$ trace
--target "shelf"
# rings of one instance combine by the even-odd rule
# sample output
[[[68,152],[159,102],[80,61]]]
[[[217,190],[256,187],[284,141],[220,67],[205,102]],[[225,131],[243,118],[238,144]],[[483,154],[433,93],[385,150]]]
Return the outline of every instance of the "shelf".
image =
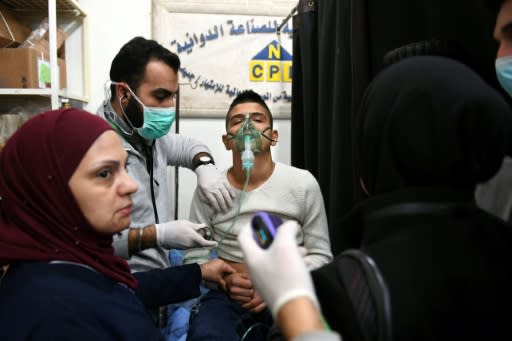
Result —
[[[89,87],[88,68],[87,16],[76,0],[0,0],[8,8],[20,17],[27,18],[33,24],[38,24],[42,18],[48,17],[49,25],[49,40],[50,50],[49,61],[51,70],[58,70],[56,41],[57,33],[57,25],[68,33],[68,38],[65,45],[66,53],[67,85],[67,89],[60,90],[58,72],[51,72],[51,81],[52,87],[47,89],[5,88],[0,88],[0,96],[37,96],[41,99],[48,98],[51,103],[51,108],[56,110],[60,105],[60,97],[63,97],[86,103],[89,96],[88,91]]]
[[[71,94],[67,94],[66,91],[61,91],[60,94],[60,96],[66,98],[77,101],[81,102],[86,103],[90,100],[88,99],[90,98],[79,95]]]
[[[49,88],[41,89],[35,88],[31,89],[25,88],[0,88],[0,95],[25,96],[52,96],[52,90]],[[65,90],[59,91],[59,96],[61,97],[70,99],[86,103],[89,100],[86,97],[74,94],[70,94]]]
[[[42,95],[51,96],[52,92],[52,90],[48,88],[46,89],[38,89],[16,88],[0,88],[0,95]]]
[[[4,4],[14,11],[19,12],[23,12],[28,14],[33,13],[40,13],[48,11],[48,0],[3,0],[3,4]],[[84,17],[87,15],[85,13],[77,2],[73,0],[56,0],[56,10],[59,15],[77,16]]]

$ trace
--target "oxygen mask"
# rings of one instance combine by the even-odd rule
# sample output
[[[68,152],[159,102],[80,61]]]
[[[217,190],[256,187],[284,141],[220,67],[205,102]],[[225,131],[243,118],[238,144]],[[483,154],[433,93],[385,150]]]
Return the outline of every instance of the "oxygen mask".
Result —
[[[234,139],[238,150],[241,154],[242,158],[242,163],[243,169],[247,170],[252,168],[254,164],[254,154],[262,151],[262,134],[257,130],[252,121],[250,117],[250,113],[246,113],[245,118],[240,129],[234,134],[228,133],[228,135]]]

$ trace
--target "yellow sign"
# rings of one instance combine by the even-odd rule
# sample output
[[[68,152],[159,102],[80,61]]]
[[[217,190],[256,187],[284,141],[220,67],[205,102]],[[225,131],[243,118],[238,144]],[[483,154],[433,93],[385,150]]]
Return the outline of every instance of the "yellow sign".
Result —
[[[250,81],[257,82],[292,82],[292,56],[275,40],[270,43],[254,57],[252,59],[249,63],[249,75]]]

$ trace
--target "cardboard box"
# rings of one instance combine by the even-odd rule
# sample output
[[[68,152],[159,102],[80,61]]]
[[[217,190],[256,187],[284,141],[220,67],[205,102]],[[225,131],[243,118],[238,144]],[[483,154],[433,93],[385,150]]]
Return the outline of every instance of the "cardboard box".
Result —
[[[42,38],[36,40],[26,39],[19,47],[23,48],[27,48],[31,47],[43,53],[45,59],[49,59],[49,34],[47,31]],[[67,33],[61,28],[56,28],[57,38],[57,57],[60,58],[65,59],[65,41],[67,37]]]
[[[0,47],[16,47],[28,37],[31,32],[30,28],[26,25],[22,23],[18,17],[10,10],[5,6],[0,3]]]
[[[0,48],[0,88],[50,88],[49,61],[44,59],[40,52],[32,48]],[[66,67],[65,60],[58,58],[60,89],[66,88]]]

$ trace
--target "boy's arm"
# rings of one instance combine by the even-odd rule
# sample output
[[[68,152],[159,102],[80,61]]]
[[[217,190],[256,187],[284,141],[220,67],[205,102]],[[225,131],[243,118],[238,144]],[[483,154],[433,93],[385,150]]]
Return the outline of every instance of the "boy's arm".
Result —
[[[318,183],[311,173],[307,172],[307,175],[304,181],[306,189],[303,212],[305,212],[305,217],[301,227],[304,234],[304,247],[308,251],[304,259],[309,270],[314,270],[329,262],[333,259],[329,235],[328,226],[323,197]]]

